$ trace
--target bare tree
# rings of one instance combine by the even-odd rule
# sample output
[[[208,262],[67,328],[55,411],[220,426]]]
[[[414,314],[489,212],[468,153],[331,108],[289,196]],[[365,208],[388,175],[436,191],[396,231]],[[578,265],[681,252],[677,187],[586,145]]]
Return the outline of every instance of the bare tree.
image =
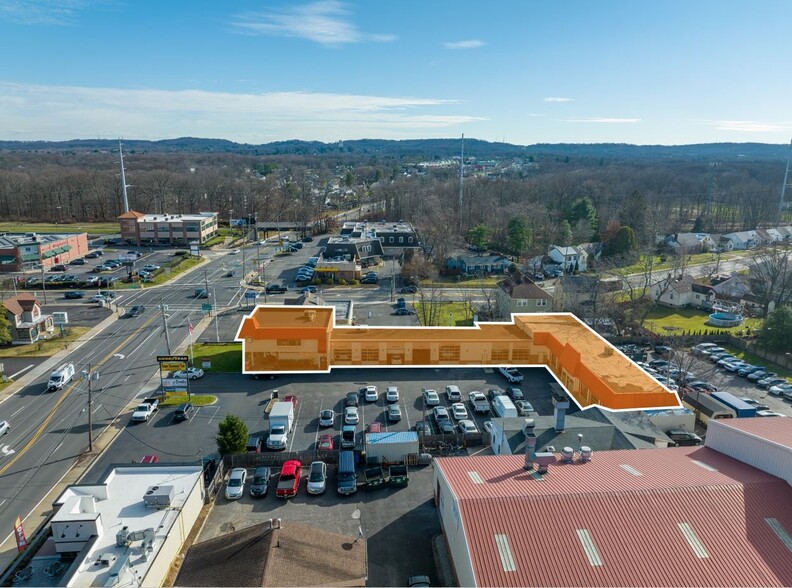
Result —
[[[757,252],[754,257],[754,262],[750,269],[750,279],[753,293],[757,296],[767,312],[771,303],[777,306],[792,302],[792,249],[788,245],[774,244]]]

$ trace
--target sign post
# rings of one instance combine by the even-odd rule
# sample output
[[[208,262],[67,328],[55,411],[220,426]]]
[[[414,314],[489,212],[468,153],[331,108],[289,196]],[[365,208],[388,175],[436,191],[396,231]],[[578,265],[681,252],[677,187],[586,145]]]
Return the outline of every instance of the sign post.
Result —
[[[15,521],[14,526],[14,532],[18,549],[19,552],[23,552],[27,545],[27,541],[22,521],[20,516],[18,516]]]
[[[179,392],[188,392],[188,382],[186,378],[165,378],[163,374],[169,372],[186,371],[189,360],[189,356],[183,356],[167,355],[165,356],[157,356],[157,360],[160,366],[160,372],[161,386],[163,393],[168,391]]]

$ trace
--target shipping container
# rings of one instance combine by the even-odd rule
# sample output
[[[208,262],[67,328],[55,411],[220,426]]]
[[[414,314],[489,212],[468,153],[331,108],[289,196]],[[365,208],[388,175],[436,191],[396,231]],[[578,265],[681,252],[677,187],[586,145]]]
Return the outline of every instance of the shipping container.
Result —
[[[406,461],[406,456],[412,454],[418,455],[419,451],[418,433],[414,431],[407,432],[373,433],[366,434],[366,460],[370,463],[402,463]]]
[[[715,392],[711,394],[711,396],[734,410],[736,414],[737,418],[755,418],[757,412],[756,407],[747,403],[730,393],[726,392]]]

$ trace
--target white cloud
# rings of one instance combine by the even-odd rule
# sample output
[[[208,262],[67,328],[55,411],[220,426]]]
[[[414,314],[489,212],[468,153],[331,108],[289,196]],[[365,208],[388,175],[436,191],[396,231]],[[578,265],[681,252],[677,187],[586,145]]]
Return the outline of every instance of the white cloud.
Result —
[[[570,102],[575,100],[574,98],[562,97],[545,97],[542,101],[549,103],[557,103]]]
[[[231,23],[240,33],[296,37],[303,38],[324,45],[338,45],[368,41],[387,42],[396,40],[395,35],[366,33],[361,31],[350,20],[350,12],[343,3],[333,0],[320,0],[312,3],[293,7],[280,11],[248,13],[237,15]]]
[[[443,44],[446,49],[456,50],[463,49],[472,49],[479,48],[487,44],[485,42],[477,39],[469,39],[471,40],[466,40],[450,42],[446,42]]]
[[[527,113],[526,116],[531,117],[542,117],[546,116],[545,114],[537,113]]]
[[[90,0],[0,0],[0,19],[12,21],[18,24],[31,25],[68,25],[74,23],[78,12],[88,6]]]
[[[792,131],[792,122],[773,122],[749,120],[705,120],[696,121],[697,123],[712,127],[717,130],[758,133],[777,132],[787,132]]]
[[[590,118],[574,119],[564,119],[559,122],[580,123],[589,123],[612,124],[637,123],[643,120],[639,118],[617,118],[595,117],[588,117]]]
[[[396,138],[427,135],[431,129],[452,128],[455,132],[460,126],[485,119],[447,112],[447,108],[457,106],[457,101],[445,99],[300,92],[232,93],[188,89],[179,91],[152,89],[96,88],[69,86],[47,86],[0,82],[0,129],[27,129],[4,138],[58,140],[100,135],[148,138],[169,138],[181,136],[217,137],[238,141],[247,141],[300,138],[331,141],[341,136]]]

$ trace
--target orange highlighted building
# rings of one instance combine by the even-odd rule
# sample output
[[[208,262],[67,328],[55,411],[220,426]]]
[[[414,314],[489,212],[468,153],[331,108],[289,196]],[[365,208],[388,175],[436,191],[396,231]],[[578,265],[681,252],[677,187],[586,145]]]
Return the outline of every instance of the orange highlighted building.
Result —
[[[509,323],[477,323],[471,327],[405,327],[335,326],[333,307],[277,306],[258,306],[242,322],[236,339],[243,342],[244,373],[327,372],[333,367],[360,366],[376,367],[533,366],[547,367],[581,408],[596,405],[613,410],[628,410],[680,407],[679,398],[647,374],[613,346],[573,315],[565,313],[532,314],[513,314]]]

